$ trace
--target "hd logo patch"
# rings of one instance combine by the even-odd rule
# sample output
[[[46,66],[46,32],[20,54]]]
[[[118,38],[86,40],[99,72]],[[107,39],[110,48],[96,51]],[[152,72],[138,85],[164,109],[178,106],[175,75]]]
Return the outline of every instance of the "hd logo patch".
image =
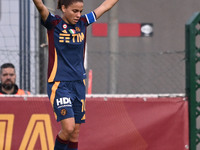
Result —
[[[64,97],[62,98],[56,99],[56,103],[58,108],[65,107],[72,107],[72,103],[70,98]]]

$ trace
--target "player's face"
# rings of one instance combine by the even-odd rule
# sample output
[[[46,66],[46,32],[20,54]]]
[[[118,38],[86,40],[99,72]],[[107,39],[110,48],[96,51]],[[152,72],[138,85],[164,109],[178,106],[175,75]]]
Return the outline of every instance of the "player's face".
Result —
[[[9,89],[13,87],[15,83],[16,79],[15,69],[13,68],[4,68],[3,70],[2,68],[1,77],[1,83],[4,88],[8,88]]]
[[[66,23],[70,24],[74,24],[73,25],[77,23],[79,20],[81,16],[81,12],[82,14],[84,4],[81,2],[75,2],[73,3],[66,8],[63,4],[62,8],[63,14],[63,19]]]

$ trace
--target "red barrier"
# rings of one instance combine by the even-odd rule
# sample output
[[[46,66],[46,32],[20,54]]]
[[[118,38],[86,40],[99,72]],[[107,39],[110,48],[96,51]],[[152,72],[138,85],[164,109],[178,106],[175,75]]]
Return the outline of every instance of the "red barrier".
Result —
[[[181,150],[188,149],[188,103],[180,97],[174,98],[166,98],[148,98],[147,99],[141,98],[87,98],[86,111],[86,123],[82,125],[80,135],[79,150]],[[59,124],[55,121],[51,106],[47,97],[42,98],[34,97],[28,97],[26,101],[21,97],[16,98],[12,97],[0,97],[0,149],[13,150],[33,149],[38,150],[42,149],[44,150],[49,149],[53,150],[53,146],[56,135],[59,130]]]

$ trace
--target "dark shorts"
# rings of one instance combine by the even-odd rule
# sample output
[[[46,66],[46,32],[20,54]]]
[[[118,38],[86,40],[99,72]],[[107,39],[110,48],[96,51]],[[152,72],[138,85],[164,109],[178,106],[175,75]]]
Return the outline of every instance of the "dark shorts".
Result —
[[[58,121],[60,121],[67,118],[75,118],[75,123],[84,123],[85,121],[85,86],[84,81],[69,81],[65,82],[55,82],[47,83],[47,90],[48,96],[54,110],[56,119]]]

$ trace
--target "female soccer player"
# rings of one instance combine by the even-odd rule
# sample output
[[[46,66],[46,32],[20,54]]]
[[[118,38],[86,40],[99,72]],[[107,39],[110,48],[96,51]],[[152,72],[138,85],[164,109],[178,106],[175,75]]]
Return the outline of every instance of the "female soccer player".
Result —
[[[82,15],[83,7],[84,5],[83,0],[58,0],[58,4],[57,8],[61,10],[63,14],[62,17],[55,15],[51,14],[41,0],[33,0],[41,16],[42,20],[42,24],[46,27],[48,32],[49,52],[48,75],[47,91],[49,98],[54,110],[57,121],[61,121],[61,129],[56,138],[54,150],[78,150],[78,140],[80,128],[81,123],[85,123],[85,89],[84,80],[86,77],[84,66],[84,55],[86,39],[86,30],[87,26],[93,23],[116,4],[119,0],[106,0],[97,8],[93,11],[85,15]]]

